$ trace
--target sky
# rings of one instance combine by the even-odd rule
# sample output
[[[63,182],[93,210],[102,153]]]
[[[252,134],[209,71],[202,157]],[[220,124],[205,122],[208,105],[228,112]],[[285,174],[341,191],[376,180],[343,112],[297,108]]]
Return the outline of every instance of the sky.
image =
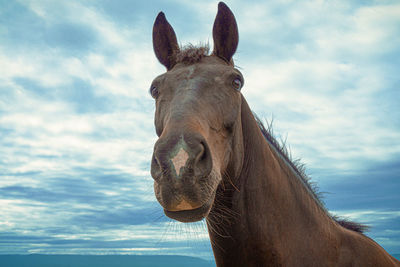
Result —
[[[212,43],[212,27],[217,10],[217,1],[163,1],[33,1],[0,0],[0,254],[173,254],[213,258],[205,223],[183,224],[166,218],[154,196],[152,179],[150,175],[150,161],[154,143],[157,139],[153,125],[154,103],[148,92],[152,80],[166,70],[154,57],[151,36],[153,22],[159,11],[163,11],[174,28],[180,44]],[[293,157],[303,162],[310,177],[318,184],[328,211],[368,225],[372,228],[366,233],[391,253],[400,253],[400,58],[400,3],[396,1],[289,1],[225,1],[236,16],[240,39],[235,61],[245,78],[243,93],[253,111],[260,117],[273,122],[275,134],[288,145]]]

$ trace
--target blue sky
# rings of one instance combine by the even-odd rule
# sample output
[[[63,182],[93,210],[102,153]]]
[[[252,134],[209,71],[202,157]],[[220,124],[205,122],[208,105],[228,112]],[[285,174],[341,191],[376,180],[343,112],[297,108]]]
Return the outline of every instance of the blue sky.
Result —
[[[149,172],[152,149],[156,137],[153,125],[154,102],[147,92],[152,79],[165,71],[153,55],[151,39],[152,25],[158,12],[163,10],[174,28],[181,44],[207,42],[212,45],[211,31],[217,8],[217,2],[211,1],[30,1],[0,1],[0,253],[159,254],[178,254],[211,258],[212,254],[204,222],[188,225],[166,219],[155,199]],[[285,1],[225,1],[237,17],[240,39],[235,61],[247,80],[242,91],[253,110],[261,117],[274,120],[274,130],[278,137],[286,139],[294,158],[301,158],[306,165],[309,174],[325,194],[326,207],[333,213],[371,225],[369,235],[391,253],[400,253],[400,99],[400,4],[396,1]]]

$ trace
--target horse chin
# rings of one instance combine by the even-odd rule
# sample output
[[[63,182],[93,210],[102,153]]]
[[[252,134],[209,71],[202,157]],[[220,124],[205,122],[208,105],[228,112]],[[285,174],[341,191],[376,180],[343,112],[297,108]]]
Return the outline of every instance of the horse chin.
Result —
[[[170,211],[165,209],[164,210],[165,215],[172,219],[182,222],[186,223],[199,221],[208,216],[213,204],[215,196],[215,191],[210,198],[201,206],[197,208],[189,210],[174,211]]]

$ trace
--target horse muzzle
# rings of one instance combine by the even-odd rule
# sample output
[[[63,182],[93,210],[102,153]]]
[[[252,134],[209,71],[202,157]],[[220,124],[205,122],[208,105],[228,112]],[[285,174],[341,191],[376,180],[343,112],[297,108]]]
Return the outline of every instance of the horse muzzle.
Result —
[[[189,133],[186,134],[162,136],[155,144],[151,168],[151,174],[155,181],[154,188],[157,199],[163,207],[167,216],[180,221],[187,222],[200,220],[208,213],[211,206],[210,201],[212,192],[207,192],[207,185],[213,165],[210,150],[204,138],[199,133]]]

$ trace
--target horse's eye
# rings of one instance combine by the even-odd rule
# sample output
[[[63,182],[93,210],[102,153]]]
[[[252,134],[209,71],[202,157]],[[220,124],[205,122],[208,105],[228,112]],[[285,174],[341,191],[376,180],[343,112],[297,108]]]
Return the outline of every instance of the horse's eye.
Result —
[[[155,99],[158,97],[159,93],[159,92],[156,86],[151,86],[150,91],[149,91],[152,97]]]
[[[240,78],[235,78],[232,82],[232,84],[234,88],[235,89],[239,91],[241,90],[242,86],[242,82]]]

